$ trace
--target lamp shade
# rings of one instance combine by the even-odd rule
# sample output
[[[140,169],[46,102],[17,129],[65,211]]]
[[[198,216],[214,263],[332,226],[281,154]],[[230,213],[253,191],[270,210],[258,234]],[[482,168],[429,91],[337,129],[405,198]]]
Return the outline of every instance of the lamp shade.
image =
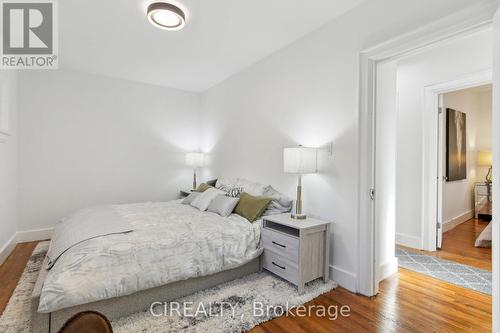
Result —
[[[295,147],[293,148],[284,148],[284,173],[291,173],[300,174],[317,173],[317,148]]]
[[[200,167],[204,165],[204,154],[202,153],[186,153],[186,164],[189,166],[196,167]]]
[[[492,166],[492,153],[488,151],[482,151],[478,152],[478,165],[481,166],[489,167]]]

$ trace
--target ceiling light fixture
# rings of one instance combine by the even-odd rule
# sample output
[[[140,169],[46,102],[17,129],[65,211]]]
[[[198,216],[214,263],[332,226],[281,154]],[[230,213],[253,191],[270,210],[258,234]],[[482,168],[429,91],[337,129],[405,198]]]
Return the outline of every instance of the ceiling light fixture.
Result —
[[[157,2],[149,5],[147,9],[147,16],[149,21],[155,26],[162,29],[175,31],[182,29],[185,25],[185,15],[183,11],[178,7],[169,3],[161,2]]]

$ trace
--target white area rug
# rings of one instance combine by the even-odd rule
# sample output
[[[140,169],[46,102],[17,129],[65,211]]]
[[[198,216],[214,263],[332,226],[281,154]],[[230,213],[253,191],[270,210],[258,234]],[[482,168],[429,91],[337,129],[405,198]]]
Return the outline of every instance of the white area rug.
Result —
[[[157,316],[153,316],[149,310],[131,315],[112,322],[114,332],[245,332],[257,325],[282,314],[282,311],[305,303],[337,286],[335,282],[331,281],[325,284],[320,280],[314,281],[307,285],[303,295],[298,295],[296,288],[287,282],[268,273],[264,272],[250,275],[244,278],[232,281],[185,297],[176,301],[182,304],[178,311],[172,310],[173,303],[159,304],[153,307],[153,311]],[[6,309],[0,318],[0,332],[29,332],[31,328],[30,314],[31,308],[31,293],[48,247],[49,242],[43,242],[36,247],[8,304]],[[181,306],[184,301],[186,306]]]

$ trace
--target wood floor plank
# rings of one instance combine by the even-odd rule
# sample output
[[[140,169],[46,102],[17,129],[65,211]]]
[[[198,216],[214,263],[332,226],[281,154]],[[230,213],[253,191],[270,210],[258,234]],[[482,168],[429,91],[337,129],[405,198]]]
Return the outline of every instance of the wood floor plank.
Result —
[[[29,242],[27,243],[21,243],[17,244],[14,250],[0,267],[0,314],[3,313],[8,302],[26,265],[26,264],[38,242]]]

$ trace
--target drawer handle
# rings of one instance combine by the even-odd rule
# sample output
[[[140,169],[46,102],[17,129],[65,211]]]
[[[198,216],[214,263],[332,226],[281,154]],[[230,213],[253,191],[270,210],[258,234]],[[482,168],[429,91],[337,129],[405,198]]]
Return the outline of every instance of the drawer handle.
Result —
[[[286,267],[282,266],[279,265],[274,262],[272,262],[272,264],[284,270],[286,270]]]
[[[283,245],[278,243],[274,241],[272,241],[273,244],[279,246],[283,248],[286,248],[286,245]]]

